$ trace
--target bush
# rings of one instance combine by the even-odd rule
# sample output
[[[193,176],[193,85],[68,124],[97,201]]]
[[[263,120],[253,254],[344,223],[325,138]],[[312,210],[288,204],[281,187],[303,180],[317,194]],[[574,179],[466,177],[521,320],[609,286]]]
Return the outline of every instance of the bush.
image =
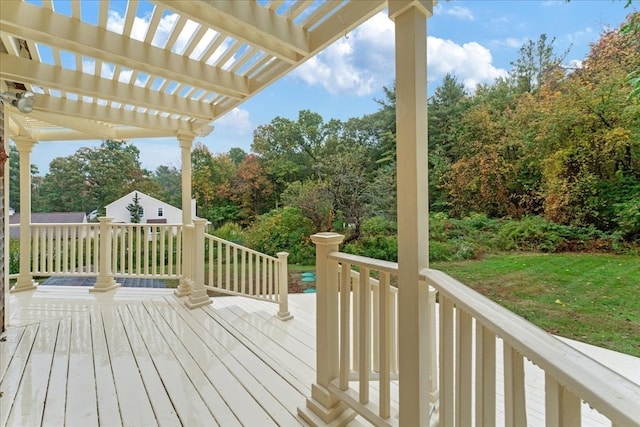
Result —
[[[245,231],[246,245],[256,250],[274,256],[281,251],[289,252],[288,262],[294,264],[313,264],[315,260],[315,248],[309,237],[313,232],[313,225],[309,219],[303,216],[297,208],[287,207],[280,209],[275,209],[258,217],[254,223]]]
[[[396,236],[368,236],[362,237],[358,240],[345,245],[342,250],[347,253],[383,260],[394,262],[397,262],[397,253],[398,245]]]
[[[20,252],[19,241],[18,239],[10,238],[9,241],[9,255],[8,259],[9,269],[9,274],[18,274],[20,269]]]
[[[232,222],[227,222],[222,226],[215,230],[214,229],[213,235],[222,239],[238,244],[243,245],[245,240],[244,233],[242,228],[239,224]]]

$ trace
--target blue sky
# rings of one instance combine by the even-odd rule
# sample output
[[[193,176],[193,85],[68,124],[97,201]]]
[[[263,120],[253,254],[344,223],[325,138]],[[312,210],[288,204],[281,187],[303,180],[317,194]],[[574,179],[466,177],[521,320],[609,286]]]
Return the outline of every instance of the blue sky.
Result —
[[[472,91],[477,83],[489,83],[510,71],[510,62],[516,59],[519,49],[528,39],[537,40],[542,33],[555,40],[557,54],[571,48],[564,63],[579,63],[588,52],[590,43],[597,41],[601,33],[609,28],[618,27],[629,13],[638,10],[639,2],[635,0],[631,7],[625,8],[626,0],[549,0],[452,0],[440,2],[428,22],[428,76],[430,93],[438,85],[445,74],[452,73]],[[321,114],[326,121],[332,118],[344,120],[374,112],[378,107],[374,99],[383,98],[382,87],[391,85],[394,78],[394,45],[393,24],[383,12],[339,40],[320,54],[214,123],[215,129],[208,137],[195,139],[203,143],[214,153],[222,153],[238,146],[249,153],[254,129],[278,116],[296,120],[299,110],[308,109]],[[178,143],[174,138],[130,141],[140,148],[142,165],[151,171],[160,165],[180,166]],[[99,145],[99,141],[41,142],[33,149],[32,160],[42,174],[47,172],[49,163],[54,157],[72,155],[79,147]]]

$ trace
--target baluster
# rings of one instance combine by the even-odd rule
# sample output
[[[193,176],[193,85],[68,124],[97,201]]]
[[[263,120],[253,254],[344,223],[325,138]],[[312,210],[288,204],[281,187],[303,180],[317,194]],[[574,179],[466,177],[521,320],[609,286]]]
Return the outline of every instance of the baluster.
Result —
[[[514,427],[527,426],[525,398],[524,365],[523,357],[506,342],[503,342],[504,352],[504,377],[505,415],[505,425]]]
[[[362,290],[359,285],[359,278],[361,273],[359,273],[352,271],[350,281],[353,293],[353,297],[352,334],[352,344],[353,348],[352,357],[352,367],[355,372],[360,372],[360,336],[361,332],[360,323],[360,295]]]
[[[379,339],[380,332],[379,325],[380,303],[380,296],[379,281],[377,286],[373,283],[374,279],[372,277],[368,282],[368,291],[371,292],[372,310],[372,327],[373,353],[372,370],[375,372],[380,372],[379,361],[380,344]]]
[[[471,419],[472,397],[472,384],[471,380],[472,370],[472,317],[458,306],[456,309],[456,370],[455,374],[456,384],[456,396],[455,400],[456,412],[455,422],[456,426],[464,427],[472,424]]]
[[[247,292],[246,273],[246,259],[247,253],[245,249],[242,249],[240,253],[241,257],[240,267],[241,269],[241,292],[244,294],[248,293]],[[287,278],[285,276],[284,282],[286,283],[287,282]],[[286,262],[286,257],[285,259],[285,264]],[[279,253],[278,256],[280,257]],[[287,290],[288,292],[288,287]]]
[[[455,360],[454,345],[453,301],[440,293],[440,310],[439,329],[440,353],[439,360],[440,370],[439,391],[440,413],[440,425],[446,427],[454,426],[454,365],[453,361]]]
[[[350,366],[350,324],[351,270],[351,265],[347,263],[343,263],[341,267],[339,287],[340,297],[340,356],[339,379],[339,386],[341,390],[347,390],[351,371]]]
[[[39,251],[40,239],[40,228],[34,227],[32,232],[33,264],[32,269],[34,273],[40,272],[41,258],[40,260],[41,252]]]
[[[476,322],[476,390],[475,394],[476,402],[476,426],[481,427],[495,426],[496,418],[495,410],[496,384],[496,343],[495,336],[492,332],[482,325]]]
[[[237,252],[238,250],[236,246],[234,246],[233,249],[232,265],[233,271],[233,289],[235,292],[239,292],[238,279]]]
[[[158,275],[158,238],[160,227],[151,225],[153,226],[148,226],[151,233],[152,248],[151,261],[151,275]]]
[[[379,312],[378,321],[379,322],[378,329],[380,333],[379,346],[379,384],[380,388],[379,405],[379,415],[385,419],[389,418],[391,413],[391,398],[390,385],[391,379],[390,375],[391,369],[391,330],[392,330],[390,318],[390,274],[386,272],[381,272],[379,281],[378,296],[379,300],[378,305]]]
[[[359,399],[360,403],[367,404],[369,401],[369,379],[371,367],[371,293],[369,288],[370,274],[370,270],[363,266],[360,270],[360,275],[359,286],[361,290],[360,295],[360,311],[359,315],[360,321],[360,335],[359,339],[360,343],[359,372]]]
[[[545,410],[546,426],[551,427],[579,427],[581,424],[581,402],[579,398],[564,387],[559,383],[549,374],[545,372]]]

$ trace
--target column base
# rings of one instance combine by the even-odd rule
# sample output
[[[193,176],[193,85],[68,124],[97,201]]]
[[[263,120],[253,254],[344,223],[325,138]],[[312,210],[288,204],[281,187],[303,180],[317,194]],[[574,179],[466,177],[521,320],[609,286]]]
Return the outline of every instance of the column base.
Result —
[[[121,285],[114,280],[113,277],[102,278],[98,277],[94,286],[94,287],[90,288],[88,292],[107,292],[119,288]]]
[[[19,278],[10,290],[10,293],[14,293],[18,292],[34,290],[38,287],[38,282],[36,282],[30,277],[26,278],[21,279]]]
[[[298,407],[297,411],[299,416],[312,427],[326,426],[339,427],[348,425],[358,414],[343,403],[339,401],[323,387],[317,384],[312,384],[312,397],[306,399],[306,406],[302,407]]]
[[[189,309],[193,309],[201,307],[207,305],[212,304],[212,300],[208,295],[206,289],[202,288],[203,289],[198,289],[191,292],[186,299],[185,304]]]
[[[176,288],[175,293],[176,296],[179,297],[187,296],[191,294],[193,290],[193,286],[192,285],[191,280],[190,280],[186,278],[181,278],[179,281],[179,286]]]
[[[286,321],[292,319],[293,317],[294,316],[289,313],[291,312],[281,312],[279,311],[276,316],[277,316],[278,319],[282,321]]]

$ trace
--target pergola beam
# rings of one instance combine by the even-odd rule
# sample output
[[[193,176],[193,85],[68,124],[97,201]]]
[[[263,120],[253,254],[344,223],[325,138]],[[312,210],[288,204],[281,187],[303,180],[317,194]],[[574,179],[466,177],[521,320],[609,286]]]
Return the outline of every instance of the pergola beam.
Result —
[[[216,117],[214,106],[175,95],[149,89],[76,71],[66,69],[5,54],[0,54],[0,78],[31,84],[111,101],[151,109],[160,109],[173,114],[184,115],[211,121]]]
[[[123,126],[138,127],[154,133],[170,134],[174,135],[178,132],[194,132],[201,127],[209,123],[205,121],[190,122],[169,117],[165,117],[159,114],[144,113],[94,104],[89,104],[78,101],[38,94],[34,104],[34,111],[42,111],[59,114],[77,119],[85,119],[97,122],[110,123]]]
[[[217,67],[211,66],[134,39],[113,32],[97,26],[93,26],[40,7],[21,1],[3,2],[0,23],[2,30],[18,37],[39,42],[110,63],[118,64],[153,75],[161,76],[178,82],[238,99],[243,99],[249,96],[247,79]]]
[[[281,16],[270,10],[250,1],[222,1],[218,0],[198,1],[179,1],[153,0],[156,4],[161,5],[194,21],[245,42],[258,47],[268,53],[292,64],[296,63],[309,53],[309,33],[286,18]]]

